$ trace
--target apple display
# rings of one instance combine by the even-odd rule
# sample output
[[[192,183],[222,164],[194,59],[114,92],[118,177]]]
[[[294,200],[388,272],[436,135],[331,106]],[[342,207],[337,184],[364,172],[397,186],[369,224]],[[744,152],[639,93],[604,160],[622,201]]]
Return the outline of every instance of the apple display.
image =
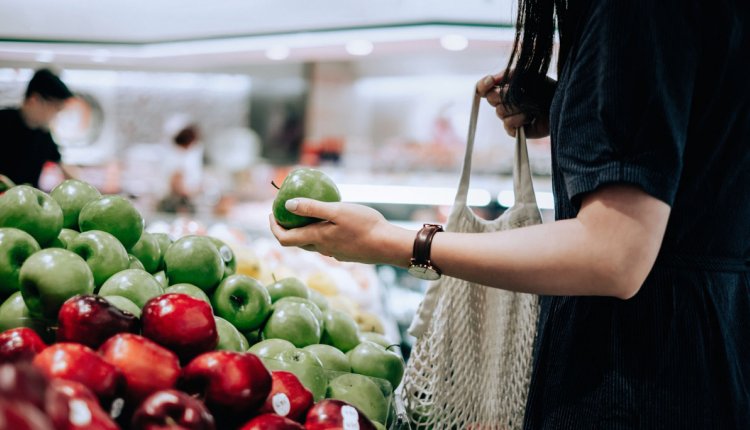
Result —
[[[310,292],[307,286],[299,279],[295,277],[287,277],[278,280],[274,280],[274,282],[266,286],[271,298],[272,302],[275,302],[284,297],[299,297],[308,299],[310,295]]]
[[[271,298],[265,287],[256,280],[245,275],[235,274],[227,277],[222,281],[214,292],[211,300],[215,313],[230,322],[238,329],[242,331],[248,331],[257,329],[265,322],[271,310]]]
[[[55,338],[59,342],[74,342],[82,344],[94,349],[98,348],[106,340],[117,333],[126,332],[136,333],[139,329],[139,320],[132,314],[124,312],[112,304],[103,297],[91,294],[74,296],[64,302],[58,314],[58,327]]]
[[[360,332],[360,342],[365,342],[367,341],[379,344],[385,348],[389,348],[394,344],[391,342],[383,335],[379,333],[373,332]]]
[[[341,311],[335,309],[331,309],[325,312],[324,319],[325,320],[321,342],[322,343],[334,346],[344,352],[347,352],[359,344],[359,328],[355,321],[347,314]]]
[[[29,234],[22,230],[14,228],[0,228],[0,296],[4,297],[20,290],[20,284],[19,275],[21,267],[28,257],[40,250],[40,247],[36,240]]]
[[[45,392],[48,385],[49,381],[42,371],[28,362],[17,362],[0,364],[0,399],[11,399],[31,404],[41,409],[45,408]]]
[[[310,390],[315,401],[322,399],[325,395],[328,379],[326,372],[321,363],[316,356],[309,352],[301,349],[293,349],[280,352],[275,358],[271,359],[267,358],[263,361],[270,370],[275,371],[285,371],[293,373],[308,390]]]
[[[35,331],[27,327],[20,327],[4,331],[0,335],[0,363],[4,363],[22,361],[31,361],[39,352],[48,347]]]
[[[223,277],[225,278],[236,273],[237,269],[237,263],[235,255],[232,249],[225,243],[219,239],[214,237],[208,236],[208,237],[214,244],[218,250],[224,264],[224,272]]]
[[[324,369],[340,372],[351,372],[351,367],[349,363],[349,358],[339,349],[329,345],[321,344],[316,344],[304,347],[303,350],[308,351],[317,357],[320,361]]]
[[[134,302],[129,299],[122,296],[112,295],[107,296],[101,296],[104,298],[110,303],[117,308],[123,312],[130,314],[139,319],[141,315],[141,308],[137,306]]]
[[[343,401],[335,399],[325,399],[315,404],[308,412],[305,423],[306,430],[347,430],[351,429],[356,430],[376,430],[375,426],[365,414],[355,406]]]
[[[151,233],[152,237],[156,240],[159,246],[160,252],[160,263],[158,269],[159,271],[164,270],[164,255],[169,247],[173,242],[169,235],[165,233]]]
[[[329,309],[329,303],[327,298],[322,294],[316,290],[309,288],[309,299],[323,312]]]
[[[110,399],[114,397],[120,384],[121,376],[118,370],[111,364],[106,361],[92,349],[83,345],[75,343],[57,343],[49,346],[36,355],[32,362],[37,367],[49,378],[61,378],[71,380],[83,384],[101,399]]]
[[[128,258],[129,262],[128,269],[137,269],[145,271],[145,267],[144,266],[138,258],[131,254],[128,254]]]
[[[61,207],[63,215],[63,227],[69,229],[77,230],[80,211],[86,204],[101,197],[100,192],[93,186],[85,182],[74,179],[67,179],[51,190],[50,195]]]
[[[20,291],[12,294],[0,305],[0,330],[6,330],[19,327],[28,327],[40,334],[46,334],[46,327],[42,320],[32,317],[24,301]]]
[[[297,215],[288,211],[285,207],[286,202],[293,198],[302,197],[327,202],[340,202],[341,198],[339,191],[334,182],[326,174],[319,170],[310,168],[297,168],[289,173],[280,186],[277,195],[272,204],[272,208],[275,219],[281,226],[288,229],[300,227],[319,221],[319,219]]]
[[[292,343],[283,339],[267,339],[256,343],[249,348],[249,352],[253,353],[264,358],[275,358],[282,352],[288,350],[292,350],[296,348]]]
[[[162,287],[163,288],[167,288],[169,285],[169,281],[167,277],[166,273],[164,270],[160,270],[153,275],[154,277],[159,283]]]
[[[274,371],[272,374],[272,386],[271,391],[262,407],[260,408],[259,413],[271,413],[286,417],[298,422],[303,422],[307,412],[313,404],[313,394],[301,383],[296,375],[290,372],[282,371]]]
[[[377,378],[388,380],[394,389],[400,384],[404,373],[404,361],[400,354],[389,350],[378,344],[366,341],[360,344],[348,353],[350,364],[353,372],[363,375],[371,376]]]
[[[11,188],[0,196],[0,227],[13,227],[24,231],[31,235],[41,247],[45,247],[53,242],[58,236],[62,228],[63,214],[59,204],[47,194],[35,188],[25,185],[21,185]]]
[[[2,425],[0,428],[10,430],[55,430],[51,422],[45,413],[40,409],[26,402],[16,400],[9,398],[0,398],[0,422]]]
[[[330,381],[326,394],[326,398],[342,400],[354,406],[361,411],[370,419],[381,423],[385,423],[388,417],[389,403],[379,385],[366,376],[355,374],[343,374],[336,377]]]
[[[141,308],[144,306],[147,301],[164,293],[163,289],[156,279],[147,272],[139,269],[126,269],[115,274],[105,281],[97,293],[102,296],[109,296],[113,295],[125,297]]]
[[[147,272],[154,273],[160,270],[162,254],[160,249],[159,240],[150,233],[144,231],[136,244],[130,249],[130,253],[138,259],[142,264]]]
[[[240,428],[240,430],[303,430],[306,428],[298,423],[288,418],[274,414],[269,413],[263,414],[253,418]]]
[[[141,215],[129,200],[123,197],[115,195],[105,195],[86,204],[81,210],[79,216],[79,227],[81,232],[92,230],[99,230],[108,232],[117,238],[127,250],[133,247],[138,241],[143,231],[144,221]]]
[[[226,320],[217,316],[215,320],[219,338],[218,344],[216,348],[218,350],[225,350],[239,352],[245,352],[248,348],[248,343],[245,337],[238,331],[236,327]]]
[[[99,401],[91,390],[83,384],[69,380],[57,378],[50,381],[47,391],[45,409],[56,429],[75,430],[119,430],[119,427],[101,407]]]
[[[209,238],[202,236],[186,236],[179,239],[169,246],[164,256],[165,271],[170,284],[190,283],[208,292],[212,291],[219,283],[223,277],[224,271],[224,263],[218,250]]]
[[[296,303],[290,303],[273,310],[263,329],[263,335],[264,339],[284,339],[289,341],[299,348],[309,345],[320,343],[321,338],[321,330],[320,323],[312,312],[306,306]]]
[[[214,418],[201,401],[181,391],[171,389],[158,391],[146,398],[133,415],[130,430],[158,430],[162,429],[189,430],[214,430],[216,427]]]
[[[112,235],[104,231],[92,230],[81,233],[68,243],[68,250],[77,254],[83,258],[89,266],[94,277],[95,286],[100,286],[109,278],[116,273],[128,268],[129,264],[128,254],[123,245]]]
[[[67,249],[69,243],[75,238],[79,235],[79,232],[75,230],[67,228],[63,228],[60,232],[57,238],[57,242],[61,245],[62,248]]]
[[[323,329],[324,319],[324,315],[320,308],[310,300],[299,297],[290,296],[281,298],[273,304],[274,309],[275,309],[290,303],[300,304],[306,307],[314,314],[320,325]]]
[[[180,283],[169,286],[164,289],[164,293],[177,293],[186,294],[193,297],[204,301],[207,303],[211,304],[211,301],[209,297],[203,290],[199,288],[194,285],[187,283]]]

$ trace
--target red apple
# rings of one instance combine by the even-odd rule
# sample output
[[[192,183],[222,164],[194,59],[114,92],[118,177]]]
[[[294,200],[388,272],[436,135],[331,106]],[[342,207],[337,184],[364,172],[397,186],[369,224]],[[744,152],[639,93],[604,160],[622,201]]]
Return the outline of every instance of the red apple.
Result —
[[[0,398],[0,429],[7,430],[59,430],[54,427],[49,419],[44,412],[30,403],[8,398]]]
[[[98,400],[92,391],[82,384],[73,381],[61,379],[52,379],[47,389],[46,411],[57,430],[119,430],[119,427],[101,407]]]
[[[218,344],[218,333],[211,307],[208,303],[185,294],[177,293],[170,293],[151,298],[142,309],[142,316],[143,336],[153,340],[175,352],[184,363],[202,353],[214,350]]]
[[[139,402],[154,392],[174,387],[180,375],[180,367],[178,357],[172,352],[150,340],[138,335],[126,333],[122,333],[114,336],[108,340],[100,347],[99,352],[105,361],[115,366],[122,373],[125,383],[125,393],[127,398],[135,402]]]
[[[299,422],[303,421],[307,412],[313,404],[313,395],[299,380],[296,375],[290,372],[282,371],[274,371],[272,374],[272,386],[271,391],[264,404],[260,409],[259,413],[273,413]]]
[[[377,430],[373,423],[359,410],[355,407],[341,400],[325,399],[314,405],[308,412],[305,424],[305,430],[336,430],[353,428],[357,428],[361,430]]]
[[[239,430],[303,430],[306,428],[298,423],[288,418],[270,413],[259,415],[248,422]]]
[[[122,377],[117,368],[103,359],[93,350],[86,346],[74,343],[57,343],[46,348],[34,358],[33,362],[48,378],[61,378],[71,380],[83,384],[101,399],[111,399],[117,393]]]
[[[215,430],[214,419],[201,401],[190,396],[183,392],[175,390],[163,390],[154,393],[144,400],[133,416],[131,430],[151,430],[170,429],[193,430]]]
[[[77,342],[96,349],[106,340],[115,334],[122,332],[137,332],[139,327],[139,320],[133,315],[121,310],[102,297],[91,294],[77,295],[65,301],[58,313],[58,328],[56,338],[58,342]]]
[[[47,346],[35,331],[27,327],[21,327],[3,331],[0,335],[0,363],[22,361],[30,361]]]
[[[271,375],[258,357],[250,353],[242,353],[227,351],[215,351],[202,354],[194,359],[183,369],[180,384],[187,393],[200,395],[212,411],[226,411],[240,416],[252,413],[263,404],[271,389],[272,385]]]
[[[0,399],[12,399],[15,401],[20,401],[27,402],[40,409],[44,409],[44,404],[45,392],[48,382],[46,376],[37,368],[29,363],[22,362],[13,364],[8,363],[0,365]]]

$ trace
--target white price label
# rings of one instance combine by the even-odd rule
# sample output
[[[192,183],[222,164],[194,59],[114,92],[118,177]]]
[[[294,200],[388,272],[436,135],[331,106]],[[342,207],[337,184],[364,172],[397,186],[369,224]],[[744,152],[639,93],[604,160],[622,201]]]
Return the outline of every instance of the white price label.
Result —
[[[288,415],[291,409],[291,405],[289,400],[285,393],[278,393],[272,397],[272,404],[274,412],[279,415],[284,417]]]
[[[343,430],[360,430],[359,421],[359,416],[357,411],[353,406],[346,405],[341,408],[341,415],[343,419]]]

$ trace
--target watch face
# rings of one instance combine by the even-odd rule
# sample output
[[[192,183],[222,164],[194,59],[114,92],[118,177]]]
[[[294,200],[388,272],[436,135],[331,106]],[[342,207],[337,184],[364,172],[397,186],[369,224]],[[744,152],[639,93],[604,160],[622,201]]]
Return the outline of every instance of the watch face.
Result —
[[[418,265],[413,265],[409,267],[408,272],[411,275],[421,279],[432,281],[436,280],[440,278],[440,274],[436,271],[430,267],[426,266]]]

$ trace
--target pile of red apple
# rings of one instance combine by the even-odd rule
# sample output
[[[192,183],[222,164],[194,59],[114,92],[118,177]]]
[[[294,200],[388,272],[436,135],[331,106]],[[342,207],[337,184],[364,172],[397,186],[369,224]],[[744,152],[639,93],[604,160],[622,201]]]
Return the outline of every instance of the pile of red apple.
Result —
[[[0,420],[14,429],[296,429],[382,429],[392,418],[393,389],[402,381],[404,362],[380,333],[362,333],[350,315],[328,307],[327,300],[295,278],[285,278],[266,285],[237,271],[232,249],[216,238],[189,235],[173,241],[167,235],[146,233],[142,216],[126,198],[101,194],[87,183],[68,179],[48,194],[28,186],[14,186],[0,195],[0,296],[5,297],[0,310],[0,376]]]

